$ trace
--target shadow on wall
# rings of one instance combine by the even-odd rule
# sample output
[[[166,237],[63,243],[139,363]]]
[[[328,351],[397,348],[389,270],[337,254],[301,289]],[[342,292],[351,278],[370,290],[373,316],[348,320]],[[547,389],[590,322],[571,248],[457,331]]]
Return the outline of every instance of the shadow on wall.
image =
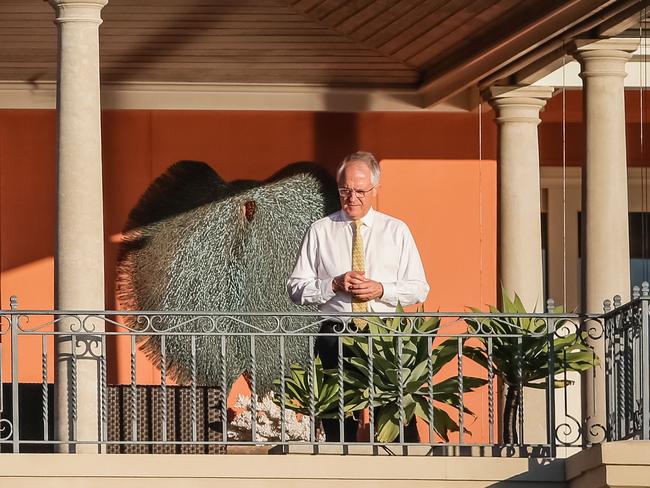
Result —
[[[190,43],[196,38],[202,36],[202,28],[196,28],[190,29],[184,28],[188,21],[194,21],[196,13],[198,7],[206,3],[198,0],[184,2],[174,8],[184,8],[183,12],[176,12],[167,21],[158,23],[156,29],[149,29],[146,36],[140,36],[141,42],[118,58],[116,62],[118,66],[123,65],[125,61],[129,62],[129,69],[117,69],[111,65],[110,61],[102,60],[102,80],[114,82],[129,81],[141,81],[148,76],[141,73],[151,69],[158,63],[173,55],[185,45]],[[100,30],[100,36],[106,35],[110,36],[115,34],[111,32],[113,27],[113,4],[109,2],[102,10],[103,25]],[[164,49],[160,48],[160,37],[173,36],[174,43],[164,43]],[[103,49],[108,43],[100,41],[100,57],[104,56]],[[233,4],[229,6],[230,13],[237,13],[237,4]],[[213,20],[211,27],[218,28],[220,22]],[[180,28],[184,35],[176,35]],[[109,68],[113,68],[113,73],[109,72]]]
[[[321,163],[333,174],[344,157],[353,152],[365,149],[358,147],[358,113],[342,113],[318,112],[314,114],[314,150],[315,160]]]
[[[314,113],[314,154],[315,160],[322,164],[334,174],[338,166],[345,156],[359,150],[369,150],[359,146],[359,111],[367,110],[367,100],[362,100],[360,105],[355,106],[355,112],[344,112],[341,103],[340,97],[328,92],[323,95],[323,111]],[[381,159],[381,155],[375,155],[377,159]]]
[[[492,488],[512,488],[516,486],[543,486],[549,488],[556,486],[559,488],[566,486],[565,481],[565,459],[533,458],[528,459],[528,460],[528,468],[527,472],[513,476],[505,480],[497,482],[489,486]]]

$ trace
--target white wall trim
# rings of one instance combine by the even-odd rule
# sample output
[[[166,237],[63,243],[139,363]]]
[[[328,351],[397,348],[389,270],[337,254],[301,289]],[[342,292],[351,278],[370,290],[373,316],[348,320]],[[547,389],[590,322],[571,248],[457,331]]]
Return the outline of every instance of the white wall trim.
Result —
[[[422,95],[416,90],[398,89],[343,88],[300,85],[249,85],[190,83],[152,83],[124,82],[124,83],[102,83],[102,109],[215,110],[249,110],[349,112],[402,111],[467,112],[472,105],[476,95],[469,89],[429,109],[425,109]],[[14,82],[0,81],[0,109],[54,109],[56,100],[56,82]]]
[[[555,167],[542,166],[540,171],[541,183],[541,188],[555,188],[562,187],[563,179],[563,168],[559,167]],[[629,188],[640,188],[644,182],[644,178],[647,179],[648,186],[650,186],[650,168],[634,167],[628,167],[628,182]],[[566,167],[566,181],[567,187],[580,187],[581,181],[582,169],[579,167]]]

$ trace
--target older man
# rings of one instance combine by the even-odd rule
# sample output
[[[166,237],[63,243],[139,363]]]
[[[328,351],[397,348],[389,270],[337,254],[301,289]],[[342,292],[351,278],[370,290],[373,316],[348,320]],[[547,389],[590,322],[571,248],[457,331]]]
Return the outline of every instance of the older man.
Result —
[[[305,236],[295,267],[288,281],[288,293],[296,304],[317,304],[320,312],[393,312],[398,304],[407,305],[424,302],[429,290],[420,257],[413,238],[406,223],[372,209],[372,202],[376,196],[380,181],[380,167],[372,154],[365,152],[355,152],[344,159],[337,171],[341,210],[313,223]],[[322,336],[317,339],[316,350],[326,368],[336,368],[338,357],[338,338],[334,336]],[[339,441],[339,430],[337,421],[323,421],[328,441]],[[356,421],[348,419],[345,425],[345,440],[356,439]],[[335,322],[326,322],[320,332],[330,333],[335,330]]]

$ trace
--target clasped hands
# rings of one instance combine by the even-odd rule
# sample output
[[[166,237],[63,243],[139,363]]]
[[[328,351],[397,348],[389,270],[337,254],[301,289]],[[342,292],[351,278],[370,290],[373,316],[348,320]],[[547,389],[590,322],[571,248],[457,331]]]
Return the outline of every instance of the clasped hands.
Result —
[[[333,291],[337,292],[341,291],[349,294],[356,299],[365,302],[379,298],[384,294],[383,285],[379,282],[366,278],[364,272],[354,271],[350,271],[334,278],[332,282]]]

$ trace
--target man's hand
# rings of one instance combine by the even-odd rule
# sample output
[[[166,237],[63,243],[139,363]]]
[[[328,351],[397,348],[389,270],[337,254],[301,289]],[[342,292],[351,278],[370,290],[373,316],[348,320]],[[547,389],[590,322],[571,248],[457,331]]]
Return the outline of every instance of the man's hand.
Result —
[[[379,298],[384,294],[383,285],[379,282],[366,278],[363,272],[350,271],[334,278],[332,282],[333,291],[337,292],[341,291],[351,295],[356,299],[362,301],[368,301]]]
[[[350,271],[338,276],[333,279],[332,284],[333,291],[337,292],[341,291],[352,295],[352,289],[356,286],[361,284],[367,281],[365,277],[363,272],[354,271]]]
[[[353,285],[350,290],[350,294],[356,299],[365,302],[379,298],[383,295],[384,292],[382,283],[369,279],[367,279],[359,284]]]

